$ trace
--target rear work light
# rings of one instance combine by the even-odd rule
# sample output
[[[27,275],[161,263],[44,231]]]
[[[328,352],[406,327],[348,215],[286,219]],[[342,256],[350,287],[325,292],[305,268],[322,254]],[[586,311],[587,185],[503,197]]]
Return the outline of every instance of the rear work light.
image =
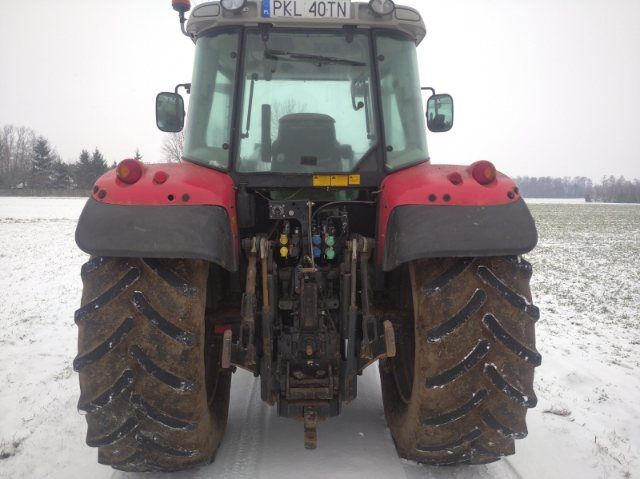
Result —
[[[222,0],[221,3],[223,9],[230,12],[234,12],[234,13],[239,11],[245,6],[246,2],[246,0]]]
[[[485,186],[491,184],[496,180],[497,176],[497,172],[495,166],[491,162],[487,161],[480,161],[470,166],[473,178],[480,184]]]
[[[394,12],[396,8],[395,3],[391,0],[370,0],[369,6],[374,13],[380,16],[388,15]]]
[[[129,184],[134,184],[141,178],[143,171],[142,163],[137,160],[133,159],[125,159],[119,163],[117,167],[116,172],[118,179],[124,183]]]

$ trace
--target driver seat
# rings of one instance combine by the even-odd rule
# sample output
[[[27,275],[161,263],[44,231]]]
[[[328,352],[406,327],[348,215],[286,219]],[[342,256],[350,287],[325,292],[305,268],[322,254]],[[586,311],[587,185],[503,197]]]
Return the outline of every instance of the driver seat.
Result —
[[[336,137],[335,120],[330,116],[322,114],[306,113],[297,113],[283,116],[279,121],[278,137],[272,144],[272,171],[279,172],[303,173],[308,172],[338,172],[343,170],[341,159],[341,149]]]

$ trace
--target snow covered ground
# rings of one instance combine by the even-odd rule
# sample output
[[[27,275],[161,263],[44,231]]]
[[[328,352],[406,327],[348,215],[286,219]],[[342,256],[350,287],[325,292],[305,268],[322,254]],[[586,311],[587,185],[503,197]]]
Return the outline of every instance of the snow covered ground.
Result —
[[[525,198],[528,204],[586,204],[585,200],[582,198]]]
[[[541,237],[539,246],[528,258],[535,268],[532,290],[543,315],[538,325],[538,347],[543,355],[543,365],[537,370],[538,407],[528,414],[529,437],[517,443],[517,454],[498,463],[480,467],[432,468],[398,460],[384,420],[376,368],[370,368],[360,381],[358,401],[346,407],[343,416],[319,426],[319,450],[310,452],[303,449],[301,424],[281,418],[259,400],[259,385],[249,374],[239,373],[234,376],[229,424],[225,440],[214,465],[168,477],[191,478],[376,478],[474,478],[483,479],[530,478],[595,478],[640,477],[640,245],[640,205],[532,204]],[[81,297],[80,267],[87,257],[74,246],[74,228],[85,200],[50,198],[0,198],[0,477],[103,478],[135,477],[96,464],[96,451],[84,445],[85,421],[76,411],[78,384],[71,365],[76,350],[76,329],[72,317]]]

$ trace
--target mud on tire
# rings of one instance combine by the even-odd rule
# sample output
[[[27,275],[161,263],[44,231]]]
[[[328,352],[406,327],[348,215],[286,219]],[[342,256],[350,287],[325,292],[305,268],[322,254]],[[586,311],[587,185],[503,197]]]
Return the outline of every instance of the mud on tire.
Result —
[[[206,293],[209,264],[203,261],[94,258],[81,268],[84,287],[81,307],[74,316],[79,329],[78,354],[74,361],[74,369],[79,372],[81,394],[78,409],[85,412],[88,427],[87,445],[98,448],[98,462],[126,471],[170,471],[183,469],[212,461],[225,429],[229,404],[230,372],[220,370],[220,343],[214,334],[213,326],[205,320]]]
[[[397,357],[381,362],[380,368],[385,414],[399,454],[405,458],[432,465],[485,464],[514,453],[514,440],[527,436],[525,418],[528,408],[535,407],[537,400],[533,390],[534,368],[540,364],[541,358],[535,347],[535,324],[540,312],[531,302],[529,283],[532,266],[521,258],[504,258],[478,258],[419,260],[404,268],[405,295],[399,287],[396,302],[405,313],[394,319],[398,352]]]

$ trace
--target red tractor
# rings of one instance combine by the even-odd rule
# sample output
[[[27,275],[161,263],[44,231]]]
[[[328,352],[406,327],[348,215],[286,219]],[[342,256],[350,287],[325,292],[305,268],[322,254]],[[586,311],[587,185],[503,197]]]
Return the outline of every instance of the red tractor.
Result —
[[[538,239],[534,222],[514,182],[483,160],[470,166],[432,165],[428,155],[416,49],[427,33],[419,12],[386,0],[357,3],[346,0],[225,0],[198,5],[186,21],[189,0],[173,0],[184,32],[197,46],[192,82],[157,96],[157,125],[164,132],[181,132],[185,121],[184,101],[177,91],[183,86],[190,95],[183,159],[179,164],[144,164],[128,158],[98,180],[77,225],[76,244],[92,257],[82,268],[84,292],[75,320],[79,328],[79,352],[74,362],[82,386],[78,409],[87,413],[87,445],[98,448],[99,462],[126,471],[171,471],[211,462],[222,439],[227,419],[232,374],[239,367],[260,377],[262,400],[277,407],[278,415],[303,421],[305,447],[316,448],[318,423],[335,416],[357,396],[357,376],[378,360],[386,419],[400,456],[426,464],[485,464],[514,453],[514,439],[526,436],[525,414],[536,402],[533,386],[534,369],[542,361],[535,347],[534,325],[539,315],[530,295],[531,265],[520,257],[534,248]],[[447,132],[453,124],[453,98],[433,92],[427,103],[426,125],[431,132]]]

